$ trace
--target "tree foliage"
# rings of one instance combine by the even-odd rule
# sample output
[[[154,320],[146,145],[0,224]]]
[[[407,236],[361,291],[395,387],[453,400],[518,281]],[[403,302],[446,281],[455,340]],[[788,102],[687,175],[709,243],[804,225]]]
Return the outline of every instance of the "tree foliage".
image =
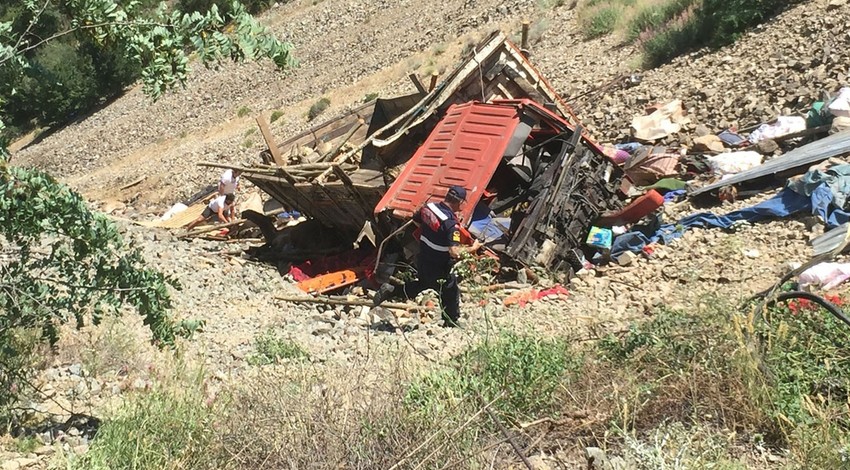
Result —
[[[178,331],[170,317],[171,301],[168,285],[177,286],[175,281],[146,266],[140,251],[125,244],[117,228],[105,216],[91,212],[81,196],[43,172],[9,166],[4,123],[24,99],[41,100],[42,109],[53,108],[50,113],[34,117],[60,123],[64,117],[79,110],[79,104],[98,99],[87,91],[132,78],[137,69],[146,93],[156,100],[167,90],[186,81],[192,54],[207,67],[225,60],[252,60],[267,58],[282,68],[294,65],[288,44],[279,41],[253,18],[239,2],[232,0],[225,15],[214,4],[208,11],[185,13],[169,9],[164,1],[152,9],[148,0],[24,0],[12,6],[0,4],[0,412],[16,398],[34,364],[24,357],[32,344],[29,338],[55,345],[61,325],[72,321],[77,327],[98,322],[107,314],[121,314],[126,308],[137,311],[151,330],[155,341],[163,345],[172,344]]]
[[[0,300],[0,396],[0,410],[4,410],[23,389],[34,364],[28,358],[34,343],[45,341],[54,345],[58,339],[60,325],[72,321],[78,328],[90,323],[97,324],[106,314],[120,314],[125,307],[138,312],[152,332],[155,341],[163,345],[173,344],[176,329],[169,313],[172,306],[168,286],[178,287],[175,281],[146,266],[140,251],[124,243],[116,227],[103,215],[91,212],[81,196],[41,171],[11,167],[3,163],[0,167]]]
[[[173,86],[185,84],[190,68],[190,57],[196,55],[203,66],[214,66],[224,60],[234,61],[269,59],[281,69],[294,65],[289,44],[279,40],[250,14],[249,9],[257,10],[262,2],[249,2],[248,8],[237,0],[220,0],[206,2],[208,9],[181,10],[169,8],[166,2],[155,4],[150,0],[24,0],[18,5],[0,7],[0,120],[18,127],[34,120],[42,124],[62,124],[100,99],[113,96],[139,77],[146,93],[156,99]],[[62,56],[62,65],[50,60]]]

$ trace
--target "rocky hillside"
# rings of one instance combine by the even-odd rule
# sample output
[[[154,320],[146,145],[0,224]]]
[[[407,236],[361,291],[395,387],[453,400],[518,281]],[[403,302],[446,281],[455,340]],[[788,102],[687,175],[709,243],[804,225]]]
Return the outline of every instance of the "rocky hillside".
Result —
[[[262,18],[280,35],[293,43],[300,66],[287,74],[276,71],[270,64],[223,65],[217,70],[197,68],[183,90],[177,90],[153,104],[136,88],[99,111],[15,153],[15,162],[49,169],[95,200],[134,200],[130,214],[157,213],[215,180],[215,171],[196,168],[195,161],[255,161],[262,144],[252,117],[281,109],[285,114],[271,126],[279,140],[307,127],[306,110],[324,95],[332,104],[319,121],[360,102],[370,92],[390,97],[413,89],[406,75],[414,70],[422,75],[452,67],[463,49],[496,28],[517,32],[522,18],[532,19],[533,60],[544,74],[578,110],[582,119],[600,140],[625,140],[631,118],[648,104],[676,98],[683,99],[695,126],[701,123],[717,131],[731,125],[748,126],[786,113],[803,111],[824,91],[833,91],[850,76],[850,8],[839,0],[815,0],[803,3],[749,33],[734,45],[717,51],[699,51],[657,69],[640,73],[642,80],[638,87],[624,88],[620,78],[634,71],[637,49],[612,37],[584,42],[570,5],[526,0],[443,1],[437,6],[410,1],[395,2],[305,1],[276,6]],[[122,193],[118,188],[143,176],[143,184]]]
[[[581,118],[600,141],[626,141],[630,120],[648,104],[682,98],[693,121],[676,139],[686,143],[699,123],[716,132],[733,125],[744,127],[781,115],[802,112],[824,91],[831,92],[850,81],[850,7],[842,0],[811,0],[786,11],[722,50],[696,52],[659,68],[641,72],[634,70],[637,49],[611,36],[584,42],[569,2],[544,2],[537,0],[470,0],[412,1],[301,0],[274,7],[262,17],[265,23],[294,44],[300,67],[282,74],[269,64],[223,65],[218,69],[196,69],[186,86],[152,103],[135,88],[106,107],[13,153],[13,163],[41,167],[74,186],[97,204],[125,207],[116,214],[132,218],[152,217],[217,180],[217,171],[196,167],[195,161],[254,162],[263,146],[252,117],[280,110],[285,114],[270,127],[279,140],[309,127],[305,112],[318,98],[329,97],[331,105],[319,121],[362,102],[369,92],[389,96],[414,90],[406,75],[415,70],[422,76],[454,65],[464,48],[496,28],[518,32],[521,19],[532,19],[533,61],[565,99],[575,104]],[[659,248],[651,259],[597,271],[575,280],[568,299],[544,301],[521,310],[502,308],[502,299],[479,295],[459,331],[414,321],[405,335],[363,328],[382,321],[365,313],[316,310],[276,301],[272,297],[296,291],[273,267],[251,263],[230,255],[241,246],[202,241],[177,240],[170,233],[129,226],[124,228],[153,264],[181,281],[185,289],[176,295],[177,317],[206,320],[206,328],[187,347],[188,355],[206,365],[213,388],[248,373],[256,335],[271,326],[305,347],[317,369],[324,364],[347,364],[382,353],[390,357],[410,347],[419,361],[444,359],[500,327],[547,336],[593,338],[665,308],[701,309],[708,293],[734,300],[771,285],[789,262],[807,258],[807,241],[819,232],[800,221],[777,221],[728,234],[694,230],[673,246]],[[158,355],[146,349],[138,364],[109,363],[100,377],[79,370],[104,333],[86,330],[66,337],[72,352],[57,358],[45,377],[61,403],[48,410],[61,413],[70,408],[89,412],[120,396],[126,389],[145,388],[157,368]],[[694,210],[685,203],[665,208],[671,220]],[[627,87],[621,77],[638,72],[641,83]],[[73,443],[84,451],[87,440],[77,434]],[[121,187],[144,176],[144,182],[122,192]],[[31,459],[29,455],[10,453],[6,458]],[[752,204],[752,200],[735,203],[738,208]]]

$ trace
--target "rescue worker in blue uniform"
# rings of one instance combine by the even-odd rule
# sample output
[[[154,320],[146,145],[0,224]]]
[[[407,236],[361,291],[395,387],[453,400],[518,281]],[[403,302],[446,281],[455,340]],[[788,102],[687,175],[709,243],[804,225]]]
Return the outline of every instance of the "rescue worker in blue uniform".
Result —
[[[466,200],[466,190],[459,186],[450,186],[442,203],[429,202],[414,215],[414,220],[421,228],[420,249],[417,259],[418,280],[404,284],[401,290],[408,299],[414,298],[421,292],[427,289],[432,289],[439,293],[446,325],[455,327],[460,314],[459,300],[460,295],[457,277],[451,270],[453,264],[465,251],[475,252],[482,246],[477,240],[470,246],[462,246],[458,220],[455,214]],[[384,284],[375,296],[374,301],[376,305],[392,295],[395,288],[388,284]]]

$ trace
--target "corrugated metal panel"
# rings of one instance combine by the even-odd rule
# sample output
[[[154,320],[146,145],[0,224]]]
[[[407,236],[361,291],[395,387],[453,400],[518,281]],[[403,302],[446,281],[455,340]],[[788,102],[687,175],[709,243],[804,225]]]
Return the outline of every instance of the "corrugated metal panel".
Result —
[[[787,170],[813,164],[830,158],[850,153],[850,131],[844,131],[795,149],[783,155],[754,168],[740,173],[716,183],[703,187],[689,194],[695,196],[719,188],[744,182],[765,176],[772,175]]]
[[[466,103],[450,107],[444,117],[412,158],[376,207],[375,214],[391,209],[397,217],[410,217],[413,212],[432,199],[441,200],[450,185],[460,185],[467,189],[467,203],[462,210],[463,220],[470,220],[471,214],[499,163],[515,129],[520,122],[518,107],[477,103]]]
[[[827,232],[816,238],[811,242],[813,249],[814,255],[817,256],[834,250],[840,246],[848,235],[848,230],[850,230],[850,223],[845,223]]]

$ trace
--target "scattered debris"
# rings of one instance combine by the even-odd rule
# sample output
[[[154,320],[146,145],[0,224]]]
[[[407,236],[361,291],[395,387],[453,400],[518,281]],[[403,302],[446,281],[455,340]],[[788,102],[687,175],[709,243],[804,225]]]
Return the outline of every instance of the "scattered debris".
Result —
[[[478,293],[504,291],[503,304],[524,306],[539,299],[565,299],[569,291],[560,285],[540,291],[540,274],[565,284],[576,274],[611,262],[627,269],[657,251],[655,243],[670,243],[688,229],[715,227],[734,229],[736,225],[808,211],[832,227],[849,220],[850,165],[835,158],[850,155],[850,132],[836,132],[850,116],[850,87],[813,104],[808,116],[788,115],[742,129],[725,121],[719,131],[691,123],[681,99],[647,106],[632,121],[631,137],[621,134],[625,141],[600,145],[589,136],[571,109],[528,60],[528,51],[515,46],[501,33],[493,33],[440,82],[435,74],[428,85],[411,73],[417,93],[391,98],[375,99],[277,144],[263,118],[256,119],[268,148],[257,163],[235,166],[204,162],[199,165],[235,169],[272,198],[279,208],[245,211],[245,220],[186,233],[186,237],[244,225],[262,233],[266,245],[247,250],[248,258],[276,263],[305,293],[314,295],[344,292],[349,297],[327,296],[280,298],[289,301],[364,308],[370,306],[369,291],[384,283],[402,285],[419,247],[413,215],[429,203],[442,200],[451,185],[465,187],[468,196],[458,215],[463,242],[481,241],[485,253],[459,263],[464,273],[490,286],[470,289]],[[760,204],[722,215],[700,212],[673,222],[664,220],[666,206],[685,199],[712,194],[721,201],[734,201],[760,193],[777,178],[788,187]],[[843,232],[830,232],[812,242],[816,253],[826,253],[843,243]],[[832,284],[845,277],[811,271],[802,277],[810,284]],[[175,206],[167,215],[178,221],[195,213],[194,206]],[[401,302],[383,306],[409,312],[422,307]],[[738,249],[740,257],[759,258],[764,255],[756,249]],[[827,160],[826,164],[812,170],[808,166]],[[289,215],[294,210],[302,217],[296,221]]]

